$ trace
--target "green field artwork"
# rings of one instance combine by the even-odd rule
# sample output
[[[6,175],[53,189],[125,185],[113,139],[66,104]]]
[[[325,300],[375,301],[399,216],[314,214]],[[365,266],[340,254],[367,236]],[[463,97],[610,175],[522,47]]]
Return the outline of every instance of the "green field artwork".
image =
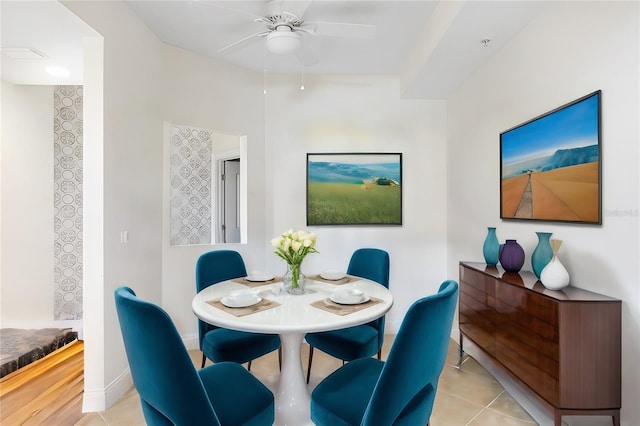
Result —
[[[401,183],[402,167],[401,154],[307,154],[307,225],[402,225],[402,191]]]

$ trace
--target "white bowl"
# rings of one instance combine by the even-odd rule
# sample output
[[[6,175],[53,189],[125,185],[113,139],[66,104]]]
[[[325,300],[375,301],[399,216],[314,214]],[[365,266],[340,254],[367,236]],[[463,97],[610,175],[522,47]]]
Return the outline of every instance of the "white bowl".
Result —
[[[345,277],[347,275],[343,272],[342,272],[334,270],[329,270],[324,272],[323,271],[320,275],[323,279],[330,280],[339,280]]]
[[[274,274],[260,271],[251,271],[247,277],[245,278],[249,281],[256,282],[264,282],[272,280],[274,278]]]
[[[260,302],[262,300],[257,294],[252,291],[246,290],[238,290],[240,291],[235,291],[226,296],[221,299],[222,304],[229,307],[244,307],[253,305]]]
[[[363,300],[365,296],[362,291],[354,288],[342,288],[334,292],[335,298],[345,302],[358,302]]]

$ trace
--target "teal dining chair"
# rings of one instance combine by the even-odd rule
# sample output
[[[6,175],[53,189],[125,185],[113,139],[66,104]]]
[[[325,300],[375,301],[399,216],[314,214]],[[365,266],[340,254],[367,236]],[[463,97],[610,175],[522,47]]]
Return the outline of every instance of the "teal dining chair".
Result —
[[[310,409],[312,422],[319,426],[355,425],[366,426],[389,425],[429,425],[439,379],[445,363],[458,293],[458,283],[450,280],[441,284],[438,293],[415,301],[405,316],[385,362],[371,357],[355,360],[344,365],[319,383],[312,393]]]
[[[163,309],[156,305],[138,298],[132,288],[120,287],[115,290],[115,302],[126,353],[135,387],[139,395],[143,413],[146,423],[153,426],[178,425],[202,426],[209,425],[272,425],[275,418],[274,397],[271,391],[239,364],[231,362],[218,363],[197,371],[171,318]],[[242,409],[238,409],[238,404],[242,404]]]
[[[232,361],[239,363],[248,363],[248,370],[250,370],[252,360],[278,349],[280,365],[282,356],[280,348],[281,343],[278,335],[254,333],[232,330],[215,326],[198,319],[199,341],[200,349],[202,353],[202,367],[204,367],[207,358],[214,362]],[[210,286],[226,280],[247,276],[246,268],[240,253],[232,250],[215,250],[203,254],[198,258],[195,269],[196,289],[199,292]]]
[[[314,350],[316,348],[344,362],[366,357],[371,357],[377,353],[378,359],[381,359],[381,349],[383,344],[385,317],[384,316],[366,324],[343,329],[306,334],[305,339],[310,346],[308,359],[307,384],[309,382]],[[373,248],[360,248],[353,253],[347,270],[347,274],[372,280],[389,289],[389,271],[390,267],[389,254],[384,250]]]

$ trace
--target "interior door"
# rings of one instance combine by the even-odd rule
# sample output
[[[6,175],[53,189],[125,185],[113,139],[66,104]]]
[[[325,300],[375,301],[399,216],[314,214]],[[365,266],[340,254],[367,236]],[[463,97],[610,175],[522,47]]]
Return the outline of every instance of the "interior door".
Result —
[[[240,159],[231,159],[222,161],[223,189],[221,196],[223,205],[222,212],[223,212],[221,233],[224,243],[239,243],[241,239],[240,228],[240,208],[239,204],[240,198]]]

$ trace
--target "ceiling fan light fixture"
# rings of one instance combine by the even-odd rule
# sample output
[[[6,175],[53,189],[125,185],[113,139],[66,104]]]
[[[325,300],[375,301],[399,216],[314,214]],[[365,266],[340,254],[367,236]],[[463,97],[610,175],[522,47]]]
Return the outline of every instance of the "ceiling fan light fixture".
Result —
[[[292,53],[299,49],[301,45],[301,40],[299,35],[286,26],[277,27],[277,30],[268,34],[266,40],[266,48],[272,53],[282,55]]]

